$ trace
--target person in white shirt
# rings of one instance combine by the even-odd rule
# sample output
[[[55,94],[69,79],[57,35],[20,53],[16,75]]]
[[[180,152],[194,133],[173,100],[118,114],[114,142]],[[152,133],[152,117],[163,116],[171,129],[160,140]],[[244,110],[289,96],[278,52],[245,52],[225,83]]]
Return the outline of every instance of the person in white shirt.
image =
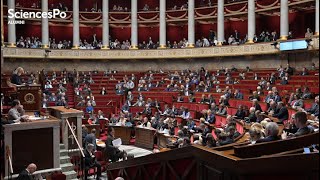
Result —
[[[130,79],[127,83],[127,86],[129,90],[133,90],[135,86],[134,82],[131,80]]]
[[[150,123],[148,118],[146,117],[144,117],[143,122],[141,125],[141,127],[146,128],[151,128],[151,123]]]
[[[47,82],[45,85],[45,89],[49,89],[53,88],[51,83],[48,81]]]
[[[21,105],[19,100],[13,100],[12,104],[12,108],[9,110],[8,114],[8,118],[9,122],[10,120],[14,122],[14,123],[18,123],[22,121],[27,121],[29,120],[29,116],[28,115],[24,115],[24,111],[25,112],[22,105]]]
[[[203,37],[202,41],[203,39],[203,47],[209,47],[210,45],[210,43],[208,39],[204,37]]]

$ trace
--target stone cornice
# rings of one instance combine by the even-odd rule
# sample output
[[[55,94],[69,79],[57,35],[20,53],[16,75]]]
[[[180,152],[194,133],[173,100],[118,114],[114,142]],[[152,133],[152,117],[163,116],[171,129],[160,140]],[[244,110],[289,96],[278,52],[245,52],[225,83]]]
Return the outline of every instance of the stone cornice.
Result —
[[[131,59],[171,59],[202,58],[215,57],[238,56],[249,56],[256,55],[277,54],[281,52],[271,45],[271,41],[267,43],[248,44],[236,46],[224,46],[204,48],[178,49],[167,49],[145,50],[68,50],[53,50],[52,48],[46,57],[45,49],[37,49],[15,48],[3,48],[3,54],[4,58],[21,58],[44,59],[90,59],[113,60],[118,60],[122,59],[126,60]],[[309,51],[315,50],[319,50],[319,37],[313,38],[309,47]]]

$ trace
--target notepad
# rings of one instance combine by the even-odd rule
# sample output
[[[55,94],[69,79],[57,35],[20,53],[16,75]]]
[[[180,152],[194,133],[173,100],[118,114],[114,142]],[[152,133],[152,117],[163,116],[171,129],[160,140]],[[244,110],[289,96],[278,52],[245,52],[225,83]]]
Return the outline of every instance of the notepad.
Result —
[[[118,147],[120,147],[122,145],[122,141],[121,138],[118,138],[112,141],[113,146]]]

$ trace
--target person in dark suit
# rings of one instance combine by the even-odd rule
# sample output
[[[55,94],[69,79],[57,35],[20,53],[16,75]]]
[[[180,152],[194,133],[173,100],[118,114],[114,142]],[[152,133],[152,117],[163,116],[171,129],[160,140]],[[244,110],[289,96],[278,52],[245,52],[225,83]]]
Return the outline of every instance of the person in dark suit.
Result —
[[[291,64],[287,64],[287,67],[285,68],[285,72],[289,74],[289,75],[293,75],[294,69],[289,65]]]
[[[28,165],[28,167],[20,172],[18,177],[17,180],[32,180],[31,175],[36,171],[37,167],[34,163],[32,163]]]
[[[262,112],[262,108],[261,108],[260,104],[259,104],[257,99],[253,99],[253,106],[251,107],[254,107],[256,111],[258,110]]]
[[[305,110],[312,115],[316,116],[317,118],[319,115],[319,96],[316,96],[315,98],[315,102],[310,109]]]
[[[212,41],[215,39],[215,32],[211,29],[210,28],[209,36],[209,40]]]
[[[246,114],[244,110],[242,105],[239,105],[238,109],[235,115],[234,114],[235,118],[240,119],[242,119],[243,120]]]
[[[278,127],[277,123],[273,122],[269,122],[266,124],[266,128],[265,131],[266,137],[262,139],[257,140],[256,143],[269,142],[273,141],[280,140],[279,135],[278,137],[279,131],[279,125]]]
[[[251,122],[256,122],[257,120],[257,118],[255,113],[255,109],[256,108],[252,107],[249,109],[249,113],[248,120],[246,121]]]
[[[240,40],[240,34],[236,29],[234,32],[234,37],[236,42],[239,42]]]
[[[215,100],[213,96],[211,95],[213,94],[209,94],[207,100],[207,102],[205,103],[210,104],[215,103]]]
[[[296,133],[292,135],[295,137],[303,135],[309,134],[313,132],[313,129],[309,128],[307,122],[307,114],[304,112],[297,112],[295,115],[293,120],[294,124],[298,129]]]
[[[234,93],[234,99],[243,99],[243,95],[237,88]]]
[[[113,162],[119,161],[118,160],[121,158],[125,160],[126,160],[127,156],[127,153],[124,151],[120,151],[118,147],[113,146],[113,142],[115,134],[114,128],[109,126],[108,129],[108,135],[105,145],[106,143],[106,149],[105,149],[107,157]]]
[[[22,85],[23,83],[21,77],[21,76],[24,72],[24,69],[22,67],[18,67],[13,73],[12,77],[11,78],[11,83],[15,84],[16,85]]]
[[[91,131],[91,133],[86,135],[84,141],[85,139],[85,145],[87,146],[89,144],[93,144],[94,146],[94,150],[96,150],[96,129],[93,128]]]
[[[85,157],[85,179],[87,179],[89,169],[92,168],[97,168],[97,175],[96,179],[99,180],[100,180],[101,174],[101,164],[97,161],[95,156],[94,153],[94,145],[92,144],[88,144],[84,153]]]
[[[216,120],[215,115],[210,111],[212,110],[207,110],[207,117],[206,121],[210,123],[210,124],[214,124]]]
[[[285,120],[287,120],[289,116],[288,111],[288,110],[282,101],[280,101],[279,103],[278,101],[277,110],[278,108],[278,113],[274,114],[273,113],[273,117],[279,118],[277,119],[281,122],[283,122]]]

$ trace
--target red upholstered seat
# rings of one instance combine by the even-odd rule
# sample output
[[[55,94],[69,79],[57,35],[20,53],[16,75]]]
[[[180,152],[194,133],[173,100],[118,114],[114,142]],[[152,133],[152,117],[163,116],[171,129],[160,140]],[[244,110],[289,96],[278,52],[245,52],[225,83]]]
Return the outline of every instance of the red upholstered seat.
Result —
[[[51,177],[52,180],[66,180],[66,175],[64,174],[53,174]]]

